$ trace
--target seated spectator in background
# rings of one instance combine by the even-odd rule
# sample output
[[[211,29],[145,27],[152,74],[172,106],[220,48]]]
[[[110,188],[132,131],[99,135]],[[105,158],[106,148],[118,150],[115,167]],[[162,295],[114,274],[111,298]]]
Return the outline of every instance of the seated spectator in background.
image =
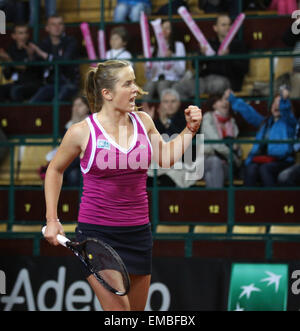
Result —
[[[45,28],[49,35],[47,38],[43,40],[39,46],[38,46],[30,42],[30,46],[37,56],[42,60],[48,61],[63,60],[74,60],[79,58],[78,46],[75,38],[71,36],[67,36],[65,33],[65,27],[62,16],[54,15],[49,17]],[[60,101],[70,101],[78,91],[79,81],[79,69],[77,65],[61,65],[59,68],[59,80],[58,97]],[[44,67],[44,84],[32,98],[30,102],[50,102],[54,99],[55,73],[54,66]]]
[[[72,112],[71,119],[67,122],[65,126],[65,130],[64,135],[68,129],[74,124],[84,120],[90,113],[89,105],[86,97],[82,96],[78,96],[74,98],[72,105]],[[64,184],[68,186],[79,186],[81,178],[80,159],[78,156],[69,166],[66,170],[64,174]],[[56,147],[55,149],[48,153],[46,157],[46,161],[50,162],[56,153],[57,149]],[[43,178],[43,180],[47,169],[48,164],[46,167],[42,167],[40,174]]]
[[[229,101],[234,111],[238,113],[250,124],[258,128],[256,136],[256,140],[280,140],[293,139],[295,135],[295,130],[297,122],[293,114],[290,100],[288,99],[289,91],[285,88],[280,95],[276,95],[271,106],[271,115],[266,118],[259,114],[253,107],[246,103],[241,99],[235,97],[233,93],[229,93]],[[276,185],[278,174],[283,170],[291,166],[294,160],[293,149],[293,145],[288,143],[286,144],[266,143],[254,144],[245,162],[244,182],[245,186],[257,186],[259,179],[263,186],[271,187]]]
[[[300,96],[300,56],[296,56],[294,57],[293,58],[293,71],[290,76],[290,84],[291,90],[290,97],[293,98],[299,98]],[[283,40],[287,46],[292,47],[293,47],[293,52],[295,53],[299,53],[300,51],[300,33],[294,34],[290,26],[285,33],[283,37]]]
[[[236,17],[239,13],[238,5],[240,0],[198,0],[198,3],[199,7],[205,11],[205,13],[206,13],[227,12],[230,16],[231,17]]]
[[[297,163],[286,169],[281,172],[280,173],[278,177],[278,184],[281,186],[300,186],[300,164],[298,163]],[[295,139],[300,139],[300,119],[298,119],[298,123],[296,128],[296,132]],[[294,151],[299,153],[300,151],[300,142],[294,144]]]
[[[212,140],[236,138],[239,132],[238,128],[234,119],[230,114],[230,105],[228,100],[228,96],[224,94],[221,96],[212,96],[208,99],[207,104],[209,111],[204,114],[201,129],[201,133],[204,133],[204,140]],[[215,188],[222,188],[225,182],[228,178],[229,169],[230,147],[223,143],[219,144],[204,144],[204,178],[206,183],[206,187]],[[233,169],[241,167],[241,151],[238,145],[233,144]]]
[[[45,8],[45,12],[47,20],[48,18],[56,13],[56,0],[44,0]],[[30,26],[34,26],[35,20],[35,15],[37,14],[35,4],[35,0],[30,0],[30,17],[29,22]],[[39,8],[41,8],[41,0],[38,0],[37,3]],[[41,10],[40,13],[41,15]]]
[[[179,94],[173,89],[166,89],[162,91],[160,98],[160,104],[158,108],[158,118],[154,120],[155,125],[160,134],[166,134],[170,136],[174,134],[179,133],[183,130],[186,125],[184,113],[179,111],[181,104]]]
[[[112,29],[110,35],[110,39],[109,41],[111,49],[107,51],[106,55],[106,59],[108,60],[115,59],[127,59],[127,60],[132,58],[131,54],[126,48],[128,41],[128,34],[126,29],[122,26],[119,26]]]
[[[172,14],[177,14],[177,11],[180,6],[184,6],[189,10],[188,0],[172,0],[171,3],[171,8]],[[163,5],[154,13],[152,14],[155,15],[164,16],[169,14],[169,9],[170,11],[169,4],[169,0],[165,0]]]
[[[6,23],[11,23],[18,24],[23,23],[27,21],[26,8],[26,3],[22,0],[0,0],[0,10],[4,11],[4,12],[6,16]]]
[[[176,82],[182,78],[185,72],[186,63],[183,59],[182,61],[158,61],[152,62],[152,67],[147,69],[146,75],[148,80],[143,89],[148,92],[148,96],[144,96],[144,100],[148,101],[156,97],[159,93],[165,89],[173,86]],[[166,57],[182,57],[186,56],[186,53],[184,45],[182,42],[174,40],[174,32],[172,28],[171,22],[167,21],[162,21],[162,31],[165,39],[169,48]],[[158,47],[156,46],[153,52],[153,57],[158,57]]]
[[[175,135],[180,133],[186,125],[186,122],[184,112],[180,110],[181,104],[178,93],[173,89],[164,89],[160,96],[160,103],[158,109],[158,116],[156,119],[155,116],[154,107],[149,107],[147,103],[143,109],[146,112],[154,119],[155,126],[165,141],[175,138]],[[158,185],[167,186],[171,186],[188,187],[194,184],[196,180],[186,180],[186,175],[189,171],[185,169],[183,162],[179,161],[172,167],[167,169],[163,168],[157,169]],[[151,185],[152,179],[154,175],[153,169],[154,163],[152,162],[148,171],[148,185]]]
[[[42,80],[42,75],[41,68],[37,66],[28,66],[22,65],[20,66],[6,66],[3,71],[3,74],[6,80],[10,80],[13,82],[4,85],[0,85],[0,102],[7,101],[21,102],[32,97],[40,87]],[[26,24],[16,24],[13,28],[11,36],[13,40],[12,44],[8,47],[7,52],[0,47],[0,59],[7,62],[17,61],[22,62],[27,62],[34,61],[36,58],[29,45],[29,30]]]
[[[151,1],[149,0],[118,0],[117,5],[115,8],[114,13],[114,22],[122,22],[127,20],[127,18],[132,22],[139,22],[140,18],[140,15],[142,11],[147,15],[151,14]]]
[[[230,88],[235,91],[240,91],[242,87],[244,76],[248,72],[249,60],[224,60],[201,62],[199,65],[200,74],[199,81],[199,94],[206,93],[210,95],[218,94],[222,95],[226,89]],[[226,14],[219,14],[213,27],[216,34],[216,39],[212,40],[209,40],[210,45],[215,51],[217,53],[220,46],[229,31],[231,24],[231,18]],[[179,92],[182,99],[195,98],[195,78],[191,79],[184,79],[173,86]],[[229,46],[229,48],[224,50],[220,56],[231,54],[242,54],[247,52],[245,44],[241,41],[234,39]],[[200,46],[200,55],[205,55],[206,49]]]

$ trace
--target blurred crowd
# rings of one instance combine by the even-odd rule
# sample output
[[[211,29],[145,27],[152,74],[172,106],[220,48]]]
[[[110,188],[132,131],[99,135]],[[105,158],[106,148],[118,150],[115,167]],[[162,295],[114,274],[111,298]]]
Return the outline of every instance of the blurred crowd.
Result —
[[[228,184],[230,167],[232,165],[234,179],[242,179],[245,186],[293,186],[300,185],[300,164],[295,160],[300,148],[300,143],[267,143],[268,140],[300,139],[300,122],[295,116],[290,98],[300,98],[300,57],[294,57],[293,70],[286,85],[275,91],[274,97],[268,111],[268,116],[264,116],[247,102],[238,96],[238,92],[242,90],[244,78],[249,69],[249,59],[237,60],[199,61],[198,72],[184,60],[176,60],[176,57],[184,58],[187,54],[184,43],[176,38],[177,34],[171,21],[162,19],[161,25],[163,36],[169,49],[165,56],[174,60],[152,62],[152,66],[145,66],[146,84],[142,87],[148,94],[142,97],[142,109],[152,117],[159,132],[167,137],[180,133],[185,126],[184,110],[187,100],[193,102],[196,96],[206,95],[205,112],[199,133],[203,133],[205,140],[225,140],[225,143],[206,143],[204,149],[204,179],[206,187],[220,188]],[[56,0],[45,0],[45,37],[38,43],[33,42],[30,32],[36,17],[34,1],[15,1],[0,0],[0,10],[5,10],[8,22],[13,22],[13,27],[10,32],[11,42],[7,48],[0,48],[0,60],[4,62],[19,62],[24,64],[1,66],[0,102],[25,102],[30,103],[53,102],[56,92],[59,101],[72,102],[72,115],[65,128],[83,119],[90,113],[85,97],[80,94],[80,77],[78,65],[61,65],[58,77],[58,88],[55,87],[56,74],[51,61],[62,60],[73,60],[81,58],[80,47],[76,38],[66,33],[65,24],[62,16],[56,13]],[[217,13],[213,26],[214,38],[207,40],[216,52],[225,38],[239,9],[237,0],[199,0],[199,9],[207,13]],[[142,11],[148,14],[166,15],[170,9],[167,1],[156,13],[152,12],[151,0],[118,0],[113,19],[115,23],[138,22]],[[125,59],[130,61],[135,57],[129,47],[129,34],[125,25],[117,24],[110,32],[108,39],[109,48],[106,53],[106,59]],[[158,184],[185,187],[198,184],[196,180],[185,181],[186,169],[158,169]],[[231,140],[240,137],[240,130],[236,120],[236,116],[256,128],[255,138],[263,142],[254,144],[247,156],[243,155],[243,147]],[[247,54],[249,50],[243,40],[235,38],[227,48],[219,54],[220,57],[232,54]],[[265,10],[276,5],[274,1],[269,0],[253,1],[243,1],[243,10]],[[66,173],[65,181],[67,185],[79,185],[79,160],[75,160]],[[292,34],[290,28],[282,37],[285,44],[296,52],[300,49],[300,35]],[[174,13],[180,5],[189,6],[189,1],[173,1],[171,8]],[[158,45],[154,43],[151,51],[153,57],[158,57]],[[6,156],[7,148],[0,146],[0,161]],[[205,56],[206,50],[200,44],[196,55]],[[24,65],[33,61],[45,62],[45,65],[37,66]],[[0,127],[0,141],[7,140]],[[149,169],[149,186],[154,172]],[[54,155],[55,150],[47,156],[48,163]],[[45,168],[40,170],[42,177]]]

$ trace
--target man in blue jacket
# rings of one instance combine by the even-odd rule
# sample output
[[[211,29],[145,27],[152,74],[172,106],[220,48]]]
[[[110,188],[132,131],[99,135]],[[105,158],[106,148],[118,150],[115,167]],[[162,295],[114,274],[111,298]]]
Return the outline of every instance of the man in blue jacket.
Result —
[[[297,123],[295,116],[293,115],[291,103],[288,97],[290,92],[286,89],[283,89],[280,95],[276,95],[271,106],[271,115],[265,118],[252,107],[241,99],[235,97],[233,93],[229,90],[225,92],[232,107],[233,111],[238,113],[249,123],[257,128],[256,140],[282,140],[293,139],[295,135],[295,131]],[[245,162],[245,167],[244,182],[245,186],[256,186],[259,179],[262,185],[270,187],[276,185],[278,174],[293,163],[294,157],[293,144],[289,143],[267,143],[262,143],[254,144]]]

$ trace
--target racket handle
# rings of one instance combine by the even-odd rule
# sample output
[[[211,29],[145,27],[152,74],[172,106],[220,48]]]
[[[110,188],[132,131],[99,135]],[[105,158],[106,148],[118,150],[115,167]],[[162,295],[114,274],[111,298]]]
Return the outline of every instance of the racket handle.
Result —
[[[62,245],[66,247],[66,243],[71,240],[69,240],[69,239],[62,235],[58,234],[57,237],[58,242]],[[46,226],[45,225],[42,229],[42,232],[44,236],[46,230]]]

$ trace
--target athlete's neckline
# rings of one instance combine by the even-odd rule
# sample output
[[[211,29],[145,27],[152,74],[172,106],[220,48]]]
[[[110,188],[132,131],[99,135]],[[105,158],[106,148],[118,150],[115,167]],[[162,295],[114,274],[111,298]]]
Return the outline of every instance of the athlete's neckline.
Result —
[[[128,113],[131,120],[133,124],[134,128],[134,135],[131,144],[128,149],[125,148],[121,146],[113,139],[111,137],[106,131],[102,125],[101,124],[97,116],[97,113],[94,113],[93,116],[94,121],[102,132],[106,139],[116,148],[122,152],[126,154],[130,152],[136,144],[137,140],[137,125],[134,116],[129,113]]]

